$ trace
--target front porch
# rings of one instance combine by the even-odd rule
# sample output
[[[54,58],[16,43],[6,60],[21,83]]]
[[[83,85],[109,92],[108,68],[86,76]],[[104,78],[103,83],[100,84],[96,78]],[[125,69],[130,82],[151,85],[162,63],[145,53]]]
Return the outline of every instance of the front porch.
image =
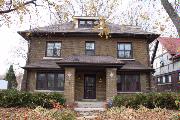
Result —
[[[67,103],[73,103],[76,101],[90,100],[101,101],[108,100],[112,98],[113,96],[117,95],[117,78],[116,76],[117,68],[90,68],[92,67],[88,68],[70,67],[65,67],[65,80],[64,93]]]

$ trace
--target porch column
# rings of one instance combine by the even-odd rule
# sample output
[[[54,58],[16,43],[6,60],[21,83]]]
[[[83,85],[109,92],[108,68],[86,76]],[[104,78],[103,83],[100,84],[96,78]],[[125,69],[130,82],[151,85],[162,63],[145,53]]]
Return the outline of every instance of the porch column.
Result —
[[[116,74],[117,69],[115,68],[106,68],[106,100],[108,101],[113,98],[113,96],[117,95],[117,72]]]
[[[66,104],[70,104],[74,102],[75,92],[75,68],[71,68],[67,67],[66,69],[65,67],[65,82],[64,91],[64,95],[66,100]]]

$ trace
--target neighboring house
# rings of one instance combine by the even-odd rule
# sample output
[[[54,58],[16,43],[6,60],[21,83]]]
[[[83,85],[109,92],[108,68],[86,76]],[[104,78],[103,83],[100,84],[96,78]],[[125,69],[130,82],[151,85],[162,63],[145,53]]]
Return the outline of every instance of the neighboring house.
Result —
[[[0,90],[2,90],[7,89],[8,81],[4,80],[0,80]]]
[[[156,48],[154,52],[154,60],[152,63],[155,70],[154,77],[156,91],[160,91],[158,92],[165,91],[178,91],[178,89],[180,89],[180,51],[180,38],[173,38],[159,37],[156,41]]]
[[[101,23],[98,17],[74,17],[74,21],[65,23],[61,25],[57,24],[45,27],[41,27],[36,29],[18,32],[21,35],[29,42],[29,49],[27,65],[23,68],[26,70],[27,78],[23,80],[22,86],[26,91],[47,92],[55,91],[64,94],[68,103],[85,99],[108,100],[118,94],[142,92],[146,92],[150,90],[151,85],[150,77],[153,70],[150,66],[149,55],[149,49],[148,45],[158,37],[159,35],[144,31],[137,27],[133,26],[121,26],[112,24],[108,24],[110,31],[110,39],[101,38],[98,34],[102,30],[101,28],[97,31],[94,30],[94,26]]]

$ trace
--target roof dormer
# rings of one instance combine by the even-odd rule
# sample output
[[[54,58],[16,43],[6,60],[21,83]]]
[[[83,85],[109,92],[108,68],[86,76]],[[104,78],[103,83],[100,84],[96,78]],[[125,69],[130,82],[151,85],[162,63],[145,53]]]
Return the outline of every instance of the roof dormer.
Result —
[[[74,18],[75,28],[92,28],[97,25],[99,24],[99,17],[92,17],[78,16],[74,16],[76,17],[72,17]]]

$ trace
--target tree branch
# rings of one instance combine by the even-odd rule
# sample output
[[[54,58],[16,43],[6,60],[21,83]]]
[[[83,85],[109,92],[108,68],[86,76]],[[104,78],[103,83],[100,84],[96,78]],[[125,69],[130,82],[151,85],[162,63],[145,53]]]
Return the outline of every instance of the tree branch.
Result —
[[[171,2],[170,4],[168,0],[161,0],[161,3],[168,14],[176,28],[179,36],[180,36],[180,18],[175,10],[171,4]]]
[[[38,5],[34,2],[36,2],[36,0],[32,0],[27,2],[26,2],[21,5],[18,6],[14,8],[6,10],[1,10],[0,12],[0,16],[2,14],[9,13],[13,11],[15,11],[19,9],[20,7],[25,6],[29,4],[34,4],[36,6]]]

